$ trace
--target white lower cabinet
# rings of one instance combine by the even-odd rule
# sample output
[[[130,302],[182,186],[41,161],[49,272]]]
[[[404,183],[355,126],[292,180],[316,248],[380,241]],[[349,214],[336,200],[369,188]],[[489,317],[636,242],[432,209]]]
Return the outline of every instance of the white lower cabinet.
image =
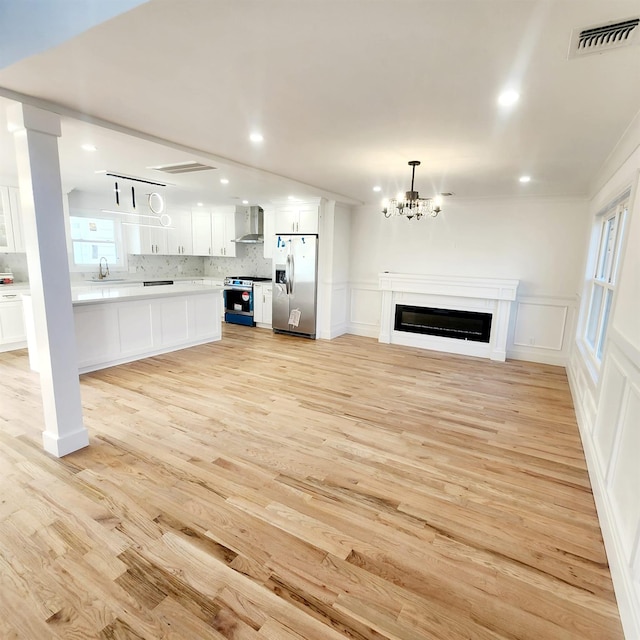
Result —
[[[271,282],[261,283],[254,283],[254,320],[257,326],[267,328],[271,328],[272,322],[272,304],[273,286]]]
[[[26,333],[23,312],[23,306],[20,298],[20,294],[0,294],[0,352],[23,348],[26,346]]]

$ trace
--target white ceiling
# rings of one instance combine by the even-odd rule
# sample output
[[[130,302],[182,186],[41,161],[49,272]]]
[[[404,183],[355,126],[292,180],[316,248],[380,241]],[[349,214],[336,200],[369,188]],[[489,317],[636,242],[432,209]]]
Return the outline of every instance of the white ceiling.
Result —
[[[0,87],[45,100],[203,152],[219,170],[191,177],[190,195],[222,203],[245,197],[253,203],[293,195],[335,194],[347,201],[374,203],[410,186],[409,160],[419,159],[415,185],[423,197],[446,190],[464,198],[518,196],[587,196],[594,190],[593,179],[640,108],[640,43],[606,53],[567,60],[571,30],[640,15],[638,0],[449,0],[151,0],[56,47],[0,70]],[[67,186],[95,183],[95,169],[107,169],[144,177],[154,173],[148,166],[194,159],[196,154],[133,141],[128,137],[64,119],[61,158]],[[508,111],[496,105],[497,94],[507,86],[521,91],[520,103]],[[247,140],[250,131],[261,130],[266,140],[257,146]],[[99,148],[90,156],[78,148],[87,138]],[[12,171],[7,160],[0,159],[0,175]],[[223,189],[218,181],[224,173],[232,182]],[[532,175],[528,185],[517,182],[521,174]],[[371,190],[376,183],[384,188],[380,195]]]

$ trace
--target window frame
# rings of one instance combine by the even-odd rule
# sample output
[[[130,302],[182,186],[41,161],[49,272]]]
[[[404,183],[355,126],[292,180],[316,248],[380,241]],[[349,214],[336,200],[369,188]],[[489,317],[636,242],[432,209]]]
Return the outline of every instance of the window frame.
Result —
[[[90,272],[97,271],[99,266],[98,263],[76,263],[75,258],[75,251],[74,242],[112,243],[114,243],[117,258],[115,262],[109,260],[108,264],[110,272],[126,272],[128,268],[127,254],[125,248],[123,230],[122,225],[120,220],[113,217],[101,215],[97,216],[93,213],[87,214],[79,211],[69,212],[69,263],[70,271],[77,273],[80,272]],[[113,225],[114,235],[113,241],[109,240],[102,241],[98,239],[87,240],[83,239],[73,238],[73,218],[89,219],[99,221],[107,221]]]
[[[593,377],[597,380],[604,356],[606,342],[619,274],[619,267],[624,246],[624,240],[629,213],[630,197],[630,190],[626,190],[622,195],[611,202],[595,216],[594,231],[594,240],[585,291],[586,303],[584,307],[584,316],[580,336],[580,341],[590,361]]]

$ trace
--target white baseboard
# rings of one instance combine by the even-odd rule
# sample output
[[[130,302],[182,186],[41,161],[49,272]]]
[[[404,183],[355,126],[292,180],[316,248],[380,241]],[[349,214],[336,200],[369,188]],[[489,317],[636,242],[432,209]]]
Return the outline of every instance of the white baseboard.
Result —
[[[507,359],[526,361],[552,365],[559,366],[566,366],[568,361],[567,355],[559,352],[544,349],[528,348],[521,348],[513,347],[507,349]]]
[[[374,338],[378,339],[380,330],[378,326],[367,325],[363,324],[353,323],[354,322],[347,324],[347,332],[351,334],[366,337]]]

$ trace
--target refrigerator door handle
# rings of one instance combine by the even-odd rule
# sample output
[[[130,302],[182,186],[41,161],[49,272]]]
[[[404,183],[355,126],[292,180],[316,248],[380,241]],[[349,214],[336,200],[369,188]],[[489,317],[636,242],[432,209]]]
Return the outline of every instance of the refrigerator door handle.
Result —
[[[289,292],[290,270],[290,256],[288,255],[286,256],[285,269],[285,292],[288,296]]]
[[[293,254],[290,257],[290,268],[289,287],[289,291],[292,295],[294,293],[295,279],[295,262]]]

